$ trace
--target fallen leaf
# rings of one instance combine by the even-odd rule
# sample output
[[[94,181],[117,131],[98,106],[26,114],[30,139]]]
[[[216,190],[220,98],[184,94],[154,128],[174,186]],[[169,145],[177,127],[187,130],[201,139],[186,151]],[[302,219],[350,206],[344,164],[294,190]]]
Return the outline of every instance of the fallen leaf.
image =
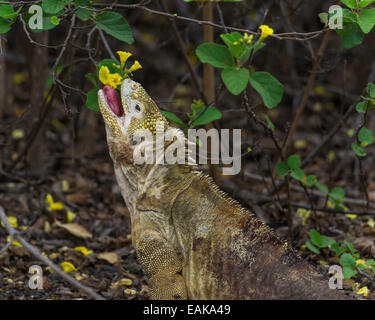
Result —
[[[78,237],[83,238],[92,238],[92,234],[88,231],[82,226],[76,223],[69,223],[65,224],[61,223],[57,220],[55,220],[55,224],[59,227],[60,227],[66,230],[72,234]]]
[[[97,254],[97,258],[100,259],[105,260],[110,263],[113,264],[117,263],[120,259],[120,258],[116,253],[112,252],[105,252]]]

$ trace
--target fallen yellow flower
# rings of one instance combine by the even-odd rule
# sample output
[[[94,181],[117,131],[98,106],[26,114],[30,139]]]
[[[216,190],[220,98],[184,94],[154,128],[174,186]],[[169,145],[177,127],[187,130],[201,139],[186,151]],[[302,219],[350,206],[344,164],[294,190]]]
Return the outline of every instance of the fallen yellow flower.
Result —
[[[18,222],[17,218],[13,216],[9,216],[8,219],[9,224],[14,228],[17,228],[18,226]],[[4,226],[4,223],[2,222],[1,221],[1,226],[5,227]]]
[[[13,245],[18,247],[22,247],[22,245],[16,240],[14,240],[12,244]],[[11,236],[8,236],[7,238],[7,242],[10,242],[11,240]]]
[[[360,264],[362,264],[364,267],[366,264],[365,260],[361,259],[357,259],[356,262],[356,266]]]
[[[62,269],[66,272],[70,272],[77,271],[77,270],[73,264],[69,262],[62,262],[61,265]]]
[[[69,210],[67,212],[67,221],[70,222],[76,217],[76,214]]]
[[[80,252],[86,256],[88,256],[92,254],[93,252],[92,250],[88,250],[86,247],[82,246],[79,246],[74,248],[75,251],[79,251]]]
[[[366,287],[368,286],[365,286],[361,288],[355,293],[360,294],[362,294],[364,298],[365,297],[368,295],[369,291],[370,290]]]
[[[59,202],[54,202],[52,195],[48,193],[46,196],[45,202],[49,205],[47,208],[47,210],[52,211],[59,211],[64,209],[64,207],[63,203]]]

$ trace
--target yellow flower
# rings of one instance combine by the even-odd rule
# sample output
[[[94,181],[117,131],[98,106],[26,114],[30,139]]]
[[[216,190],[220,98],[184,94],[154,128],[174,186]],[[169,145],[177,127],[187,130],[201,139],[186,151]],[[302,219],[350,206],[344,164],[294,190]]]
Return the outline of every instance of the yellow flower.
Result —
[[[243,39],[244,37],[244,39],[247,44],[251,44],[251,43],[253,39],[253,35],[249,35],[246,33],[245,32]]]
[[[142,67],[138,61],[139,60],[136,60],[133,65],[132,65],[128,71],[129,72],[133,72],[137,70],[142,68]]]
[[[52,198],[51,194],[48,193],[46,196],[45,202],[48,204],[54,203],[53,202],[53,196]]]
[[[130,52],[118,51],[117,50],[117,54],[118,54],[120,58],[120,62],[122,66],[126,63],[127,59],[132,55]]]
[[[8,219],[9,224],[13,227],[16,228],[18,227],[18,222],[17,218],[13,216],[9,216]],[[4,228],[4,223],[2,222],[1,223],[1,224]]]
[[[111,74],[111,80],[112,80],[111,84],[110,84],[112,88],[116,89],[118,85],[120,85],[122,81],[122,78],[119,74],[115,73],[116,74]]]
[[[67,221],[70,222],[76,217],[76,214],[69,210],[67,212]]]
[[[59,202],[54,202],[53,197],[52,198],[51,194],[47,194],[46,197],[45,202],[50,205],[47,208],[47,210],[52,211],[59,211],[64,209],[64,207],[63,203]]]
[[[373,228],[375,227],[375,223],[374,219],[369,219],[367,222],[368,225]]]
[[[102,66],[99,71],[99,80],[105,85],[109,85],[114,89],[116,89],[119,84],[121,84],[122,77],[118,74],[117,73],[113,74],[110,73],[108,67],[106,66]]]
[[[269,36],[271,36],[274,32],[274,30],[268,26],[266,25],[262,25],[258,28],[261,30],[260,42],[261,41]]]
[[[83,246],[78,246],[80,247],[75,247],[74,250],[78,251],[85,255],[86,256],[88,256],[92,254],[94,252],[91,250],[87,250],[87,248]]]
[[[73,264],[69,262],[62,262],[61,265],[62,269],[66,272],[70,272],[77,271],[77,270]]]
[[[13,245],[18,247],[22,247],[22,245],[16,240],[14,240],[12,244]],[[11,236],[8,236],[7,238],[7,242],[10,242],[11,238]]]
[[[355,219],[357,216],[358,215],[352,214],[347,214],[346,216],[350,219]]]
[[[365,297],[368,295],[369,291],[370,290],[366,287],[368,286],[365,286],[361,288],[357,291],[357,294],[361,294]]]
[[[364,265],[365,267],[366,263],[363,259],[357,259],[356,262],[356,266],[360,264]]]

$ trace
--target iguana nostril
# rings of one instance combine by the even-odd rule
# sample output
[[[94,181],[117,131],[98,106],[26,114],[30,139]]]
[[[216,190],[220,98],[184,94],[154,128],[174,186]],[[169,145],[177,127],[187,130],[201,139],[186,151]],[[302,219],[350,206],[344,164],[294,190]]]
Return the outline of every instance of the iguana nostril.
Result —
[[[124,111],[118,94],[117,91],[108,85],[103,86],[103,92],[106,99],[106,101],[109,107],[116,116],[121,117],[124,113]]]

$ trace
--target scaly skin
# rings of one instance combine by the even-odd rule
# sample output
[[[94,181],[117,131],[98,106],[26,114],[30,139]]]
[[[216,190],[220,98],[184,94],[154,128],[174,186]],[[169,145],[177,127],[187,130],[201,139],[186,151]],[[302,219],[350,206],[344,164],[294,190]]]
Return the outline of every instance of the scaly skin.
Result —
[[[151,299],[341,299],[346,297],[328,287],[328,280],[324,279],[291,248],[289,244],[280,240],[272,230],[218,188],[211,179],[187,165],[148,164],[136,165],[133,160],[134,143],[132,139],[136,129],[150,129],[155,135],[157,119],[167,126],[167,122],[156,105],[139,83],[127,79],[122,82],[121,97],[125,115],[119,118],[109,109],[102,90],[97,94],[106,129],[109,151],[114,164],[115,174],[123,197],[131,213],[132,240],[139,261],[149,279]],[[166,132],[181,134],[178,128],[167,127]]]

